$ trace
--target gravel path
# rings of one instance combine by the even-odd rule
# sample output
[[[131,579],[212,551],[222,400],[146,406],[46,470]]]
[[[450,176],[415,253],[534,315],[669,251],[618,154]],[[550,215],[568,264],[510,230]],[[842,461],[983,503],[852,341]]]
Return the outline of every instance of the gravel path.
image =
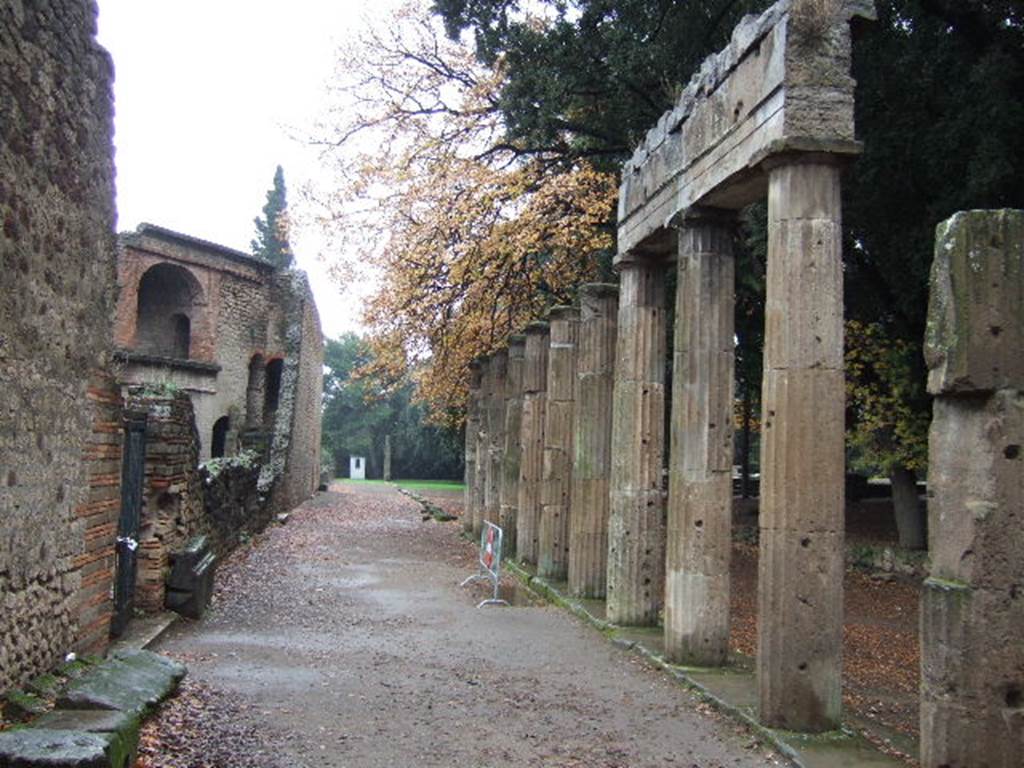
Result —
[[[473,570],[473,548],[458,536],[458,523],[421,522],[419,505],[389,489],[353,486],[319,496],[296,511],[287,526],[273,528],[222,566],[214,605],[202,622],[179,624],[156,649],[187,662],[190,672],[182,691],[145,730],[139,766],[233,766],[261,768],[292,766],[594,766],[759,767],[782,764],[746,730],[717,715],[681,688],[562,611],[544,605],[475,609],[481,590],[458,588],[459,581]]]

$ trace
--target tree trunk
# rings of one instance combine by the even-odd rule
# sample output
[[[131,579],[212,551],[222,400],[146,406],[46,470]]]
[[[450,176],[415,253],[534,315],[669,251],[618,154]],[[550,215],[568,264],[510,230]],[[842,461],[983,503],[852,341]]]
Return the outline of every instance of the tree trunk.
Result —
[[[924,507],[918,496],[915,472],[901,467],[896,467],[890,477],[893,508],[897,526],[900,546],[906,549],[922,550],[927,548],[926,517]]]

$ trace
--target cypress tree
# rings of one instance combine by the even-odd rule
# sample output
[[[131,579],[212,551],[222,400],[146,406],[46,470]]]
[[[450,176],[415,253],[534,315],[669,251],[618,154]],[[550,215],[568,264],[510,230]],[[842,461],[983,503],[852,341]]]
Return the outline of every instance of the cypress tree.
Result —
[[[263,216],[254,219],[257,233],[250,245],[254,256],[270,263],[279,268],[286,268],[292,264],[293,258],[289,242],[289,221],[283,168],[278,164],[273,181],[273,186],[266,194],[266,203],[263,208]]]

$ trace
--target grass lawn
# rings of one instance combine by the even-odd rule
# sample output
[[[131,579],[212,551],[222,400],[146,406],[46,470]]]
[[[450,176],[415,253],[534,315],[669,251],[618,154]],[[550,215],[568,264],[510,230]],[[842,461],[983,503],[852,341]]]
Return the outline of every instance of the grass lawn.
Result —
[[[433,490],[454,491],[464,491],[464,484],[457,481],[405,479],[401,480],[394,480],[389,483],[413,491],[429,491]],[[351,484],[371,484],[384,485],[385,481],[378,479],[355,480],[348,478],[336,478],[336,482],[341,482]]]

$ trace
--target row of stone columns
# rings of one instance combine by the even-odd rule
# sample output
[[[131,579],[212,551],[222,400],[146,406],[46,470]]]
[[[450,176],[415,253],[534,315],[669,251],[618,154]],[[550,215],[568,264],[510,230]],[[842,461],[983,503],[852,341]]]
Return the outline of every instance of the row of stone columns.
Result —
[[[619,625],[657,625],[663,609],[666,656],[674,662],[711,666],[726,662],[729,639],[734,353],[734,217],[729,211],[691,210],[679,220],[676,258],[623,254],[617,308],[615,286],[583,286],[580,310],[562,306],[526,328],[520,381],[511,378],[504,351],[483,362],[480,388],[471,387],[469,428],[478,430],[474,456],[467,437],[467,472],[474,461],[477,490],[471,495],[473,519],[501,520],[514,535],[517,557],[551,580],[567,579],[573,595],[606,598],[607,619]],[[760,537],[758,682],[761,720],[770,725],[813,732],[835,728],[839,719],[843,556],[844,400],[839,170],[827,157],[787,157],[770,168]],[[667,505],[663,480],[666,461],[666,270],[675,261],[677,276]],[[494,451],[505,452],[505,463],[495,460]]]

